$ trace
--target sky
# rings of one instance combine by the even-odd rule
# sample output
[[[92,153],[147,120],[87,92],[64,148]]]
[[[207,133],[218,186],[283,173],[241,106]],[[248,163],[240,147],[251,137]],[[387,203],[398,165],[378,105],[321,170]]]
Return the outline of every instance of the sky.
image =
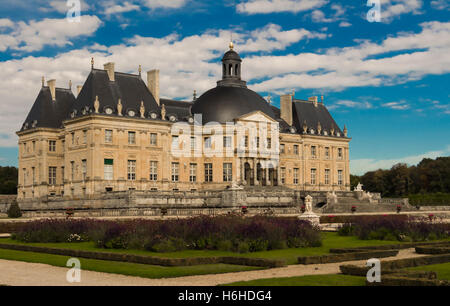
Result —
[[[83,84],[90,70],[91,57],[95,58],[95,67],[102,68],[104,63],[115,62],[116,70],[136,74],[140,64],[143,70],[161,69],[161,97],[190,100],[195,89],[199,95],[214,87],[221,74],[220,60],[231,39],[243,59],[242,74],[251,89],[266,97],[270,94],[275,105],[279,106],[279,95],[295,91],[295,98],[306,99],[311,96],[324,96],[324,102],[340,127],[347,126],[351,139],[350,147],[351,173],[358,174],[404,162],[412,165],[427,157],[450,156],[450,19],[450,0],[381,0],[379,22],[369,18],[378,7],[373,0],[236,0],[214,1],[186,0],[81,0],[79,21],[72,11],[78,7],[77,0],[0,0],[0,166],[17,165],[17,132],[40,91],[42,77],[56,79],[57,87],[68,88],[70,79],[74,88]]]

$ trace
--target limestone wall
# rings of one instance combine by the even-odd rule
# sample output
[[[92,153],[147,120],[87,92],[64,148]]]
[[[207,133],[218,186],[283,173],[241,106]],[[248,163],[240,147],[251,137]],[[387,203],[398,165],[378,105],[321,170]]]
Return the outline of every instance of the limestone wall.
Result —
[[[8,210],[9,206],[17,197],[16,195],[0,195],[0,214],[6,214],[7,210]]]

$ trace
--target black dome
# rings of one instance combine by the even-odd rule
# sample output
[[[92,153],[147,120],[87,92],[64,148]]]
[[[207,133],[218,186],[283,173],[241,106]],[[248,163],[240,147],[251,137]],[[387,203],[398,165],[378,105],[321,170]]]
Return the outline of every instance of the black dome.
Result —
[[[236,52],[233,50],[228,50],[224,55],[222,61],[231,60],[241,61],[240,55]]]
[[[235,119],[243,115],[256,111],[260,111],[275,119],[275,115],[269,103],[268,103],[257,93],[245,87],[219,86],[208,91],[196,100],[192,108],[192,114],[203,114],[203,124],[210,122],[217,122],[222,123],[231,122]]]

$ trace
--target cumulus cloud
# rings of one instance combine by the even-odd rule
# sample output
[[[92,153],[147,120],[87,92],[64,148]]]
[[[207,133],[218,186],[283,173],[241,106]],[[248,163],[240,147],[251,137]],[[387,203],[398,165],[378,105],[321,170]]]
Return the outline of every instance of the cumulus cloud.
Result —
[[[431,1],[431,7],[437,10],[446,10],[450,9],[450,2],[449,4],[448,0],[433,0],[435,1]]]
[[[423,6],[423,0],[383,0],[381,6],[381,21],[389,23],[395,18],[401,15],[406,14],[421,14],[422,12],[421,10]]]
[[[106,6],[104,13],[104,14],[108,15],[125,13],[128,12],[133,11],[140,10],[140,6],[129,2],[128,1],[124,1],[122,5],[120,4],[113,4]]]
[[[0,35],[0,53],[9,49],[29,52],[41,50],[46,45],[56,46],[60,47],[72,44],[70,40],[81,36],[87,36],[91,35],[100,27],[101,23],[100,19],[96,16],[85,15],[81,17],[81,22],[68,22],[66,18],[56,19],[45,19],[38,21],[31,21],[27,23],[22,21],[10,24],[10,33]]]
[[[322,7],[329,2],[326,0],[250,0],[242,2],[237,5],[237,11],[241,13],[252,14],[264,14],[284,12],[288,12],[297,13],[302,11],[306,11],[317,8]]]
[[[49,2],[48,1],[48,6],[41,7],[41,9],[39,10],[46,12],[50,11],[54,11],[65,14],[69,10],[68,1],[66,0],[53,0]],[[80,7],[81,11],[85,11],[89,9],[90,7],[84,0],[80,0]]]
[[[357,175],[361,175],[369,171],[372,171],[380,169],[390,169],[394,165],[400,163],[405,163],[409,165],[414,165],[418,164],[421,160],[425,158],[429,158],[434,159],[438,157],[450,155],[450,144],[447,147],[441,150],[427,152],[419,155],[411,156],[407,156],[400,158],[380,160],[381,159],[356,159],[350,161],[350,167],[351,173]]]
[[[392,109],[397,110],[404,110],[409,109],[410,106],[404,101],[399,101],[401,102],[393,102],[383,103],[382,106],[383,107]]]
[[[182,7],[186,5],[186,3],[190,0],[142,0],[143,4],[149,8],[155,9],[156,8],[169,8],[173,9]]]

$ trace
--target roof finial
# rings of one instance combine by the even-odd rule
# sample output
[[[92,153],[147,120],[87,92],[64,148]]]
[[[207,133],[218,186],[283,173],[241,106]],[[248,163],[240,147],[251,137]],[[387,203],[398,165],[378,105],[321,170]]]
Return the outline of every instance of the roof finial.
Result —
[[[45,86],[45,78],[43,75],[41,80],[42,84],[42,88],[43,87]]]
[[[230,50],[233,50],[234,49],[234,45],[232,41],[230,41],[229,46]]]
[[[197,99],[197,94],[196,90],[194,90],[193,95],[193,101],[196,101]]]
[[[72,82],[73,81],[69,80],[69,89],[73,88],[72,87]]]
[[[141,76],[142,71],[142,67],[143,66],[139,65],[138,72],[139,72],[139,76]]]
[[[91,60],[91,69],[94,69],[94,57],[92,57]]]
[[[270,105],[272,102],[271,98],[272,98],[269,92],[267,99],[267,101]]]

